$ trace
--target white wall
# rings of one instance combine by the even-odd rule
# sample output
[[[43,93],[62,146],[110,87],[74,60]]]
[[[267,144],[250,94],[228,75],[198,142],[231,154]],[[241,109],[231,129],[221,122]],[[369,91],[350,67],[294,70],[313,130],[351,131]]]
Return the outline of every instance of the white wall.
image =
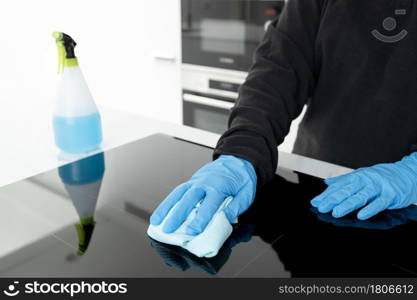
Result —
[[[43,110],[52,110],[57,66],[56,45],[50,34],[54,31],[62,31],[71,35],[77,42],[76,52],[82,69],[98,105],[120,108],[133,113],[139,113],[158,119],[181,123],[180,76],[179,58],[180,52],[180,11],[179,0],[154,0],[150,1],[136,0],[73,0],[69,1],[55,0],[1,0],[0,5],[0,108],[18,116],[21,110],[32,110],[34,105]],[[175,62],[155,60],[153,54],[174,56]]]
[[[156,119],[181,124],[182,114],[180,79],[180,0],[74,0],[70,1],[56,0],[0,0],[0,105],[3,115],[16,116],[13,126],[0,118],[0,137],[10,136],[10,128],[19,128],[18,132],[25,132],[25,127],[32,126],[39,122],[50,123],[50,118],[44,119],[45,111],[52,111],[57,75],[57,58],[55,42],[51,35],[53,31],[62,31],[72,35],[77,42],[76,53],[79,58],[80,64],[93,95],[99,107],[115,108],[135,114],[140,114]],[[290,153],[298,124],[297,120],[280,150]],[[32,119],[19,120],[19,116],[37,115]],[[154,57],[170,58],[168,60],[158,59]],[[46,133],[38,132],[39,136]],[[15,142],[20,142],[17,136]],[[23,142],[20,147],[26,147]],[[31,136],[35,133],[28,131]]]

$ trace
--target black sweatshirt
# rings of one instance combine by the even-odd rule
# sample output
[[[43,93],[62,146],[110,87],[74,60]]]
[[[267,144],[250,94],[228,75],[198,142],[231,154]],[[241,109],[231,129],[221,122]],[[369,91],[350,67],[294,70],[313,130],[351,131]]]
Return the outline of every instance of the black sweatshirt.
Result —
[[[220,139],[214,153],[214,157],[223,154],[231,154],[249,160],[255,166],[260,186],[270,180],[275,172],[278,158],[277,147],[287,135],[292,121],[301,113],[303,106],[307,103],[307,111],[300,125],[293,152],[306,156],[353,168],[368,166],[378,163],[396,161],[416,150],[417,140],[417,0],[289,0],[279,21],[270,26],[254,57],[254,63],[245,82],[241,87],[237,103],[231,113],[228,129]]]

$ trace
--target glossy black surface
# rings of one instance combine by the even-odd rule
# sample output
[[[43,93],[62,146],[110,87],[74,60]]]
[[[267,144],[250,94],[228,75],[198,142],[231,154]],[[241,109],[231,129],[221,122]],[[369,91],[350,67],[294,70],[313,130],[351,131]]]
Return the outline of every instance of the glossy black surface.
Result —
[[[66,166],[5,187],[0,188],[0,209],[6,213],[0,221],[2,237],[3,246],[0,250],[0,276],[101,277],[202,277],[209,276],[232,277],[334,277],[371,276],[375,277],[416,276],[417,268],[413,235],[417,227],[417,213],[415,207],[386,213],[371,221],[359,222],[352,216],[337,220],[314,211],[309,204],[309,200],[324,189],[323,181],[301,174],[298,185],[277,176],[274,181],[260,190],[252,208],[242,216],[232,235],[216,257],[209,259],[198,258],[177,247],[166,245],[150,240],[146,234],[149,216],[153,210],[172,188],[188,179],[200,166],[211,160],[211,149],[163,135],[155,135],[138,141]]]
[[[299,184],[294,184],[277,177],[259,192],[255,203],[247,214],[240,220],[250,224],[255,224],[255,235],[259,235],[263,240],[271,244],[277,255],[277,259],[264,260],[262,256],[251,264],[241,275],[246,276],[263,275],[282,277],[281,269],[283,264],[285,270],[290,272],[292,277],[417,277],[417,261],[415,257],[417,247],[412,238],[417,230],[417,206],[395,211],[387,211],[367,221],[359,221],[356,217],[356,212],[340,219],[335,219],[329,214],[320,214],[310,204],[310,200],[324,189],[324,185],[321,180],[305,175],[299,174]]]

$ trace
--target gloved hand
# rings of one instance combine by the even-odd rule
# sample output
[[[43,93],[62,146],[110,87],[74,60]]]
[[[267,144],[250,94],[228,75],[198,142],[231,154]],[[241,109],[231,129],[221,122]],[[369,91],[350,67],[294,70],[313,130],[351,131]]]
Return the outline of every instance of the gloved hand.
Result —
[[[386,209],[397,209],[406,207],[417,202],[417,152],[409,156],[404,157],[401,161],[394,163],[379,164],[371,167],[360,168],[348,174],[324,180],[328,187],[323,193],[311,200],[313,206],[318,208],[319,212],[324,213],[332,212],[333,217],[339,218],[359,208],[364,207],[358,212],[357,217],[361,220],[366,220]]]
[[[224,211],[228,219],[231,223],[252,204],[255,195],[257,178],[254,168],[251,163],[243,159],[228,155],[222,155],[214,161],[204,166],[194,174],[188,182],[182,184],[173,190],[168,196],[157,208],[152,215],[150,221],[154,225],[159,225],[163,220],[173,206],[180,201],[180,202],[174,210],[171,217],[167,220],[163,228],[164,233],[173,233],[185,221],[191,211],[198,202],[202,201],[195,218],[187,227],[186,233],[192,235],[197,235],[203,231],[219,207],[228,196],[233,196],[234,198]]]

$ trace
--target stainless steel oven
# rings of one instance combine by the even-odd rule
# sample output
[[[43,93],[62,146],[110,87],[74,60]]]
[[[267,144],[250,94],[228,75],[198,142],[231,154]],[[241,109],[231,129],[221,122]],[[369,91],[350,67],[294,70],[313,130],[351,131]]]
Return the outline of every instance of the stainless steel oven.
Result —
[[[223,133],[227,128],[227,122],[230,111],[237,99],[239,86],[244,82],[252,62],[253,53],[261,40],[267,27],[271,22],[279,17],[285,4],[285,0],[182,0],[182,78],[183,100],[183,124],[218,133]]]

